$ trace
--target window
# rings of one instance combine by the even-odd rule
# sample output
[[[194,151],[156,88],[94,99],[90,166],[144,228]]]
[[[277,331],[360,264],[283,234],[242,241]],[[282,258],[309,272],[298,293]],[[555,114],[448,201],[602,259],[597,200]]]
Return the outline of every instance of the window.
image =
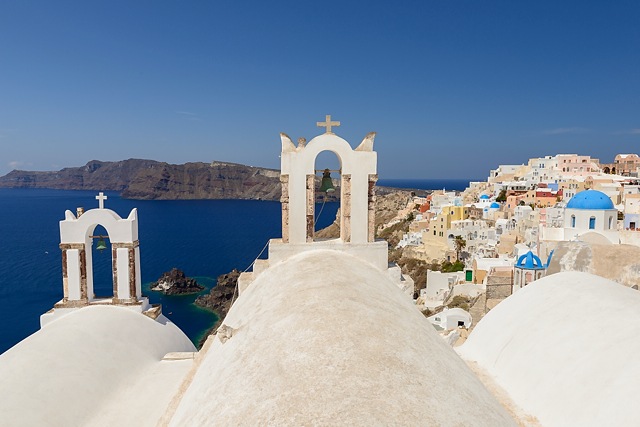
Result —
[[[609,217],[608,228],[609,229],[613,228],[612,227],[613,221],[613,217]]]
[[[589,229],[595,229],[596,219],[595,217],[590,217],[589,222]]]
[[[571,227],[574,228],[575,228],[576,224],[576,219],[575,215],[572,215],[571,218]]]

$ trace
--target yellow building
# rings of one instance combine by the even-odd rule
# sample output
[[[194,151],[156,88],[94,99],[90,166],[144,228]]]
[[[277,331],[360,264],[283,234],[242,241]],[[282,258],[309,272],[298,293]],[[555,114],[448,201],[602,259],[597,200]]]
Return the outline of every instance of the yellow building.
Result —
[[[571,199],[576,194],[589,188],[587,182],[583,181],[579,181],[574,179],[569,179],[564,182],[558,183],[558,187],[563,191],[563,199],[567,201]]]
[[[448,237],[448,231],[451,227],[452,221],[462,220],[468,218],[468,208],[463,206],[443,206],[441,212],[432,219],[430,223],[428,235],[429,239],[439,239],[446,240]]]

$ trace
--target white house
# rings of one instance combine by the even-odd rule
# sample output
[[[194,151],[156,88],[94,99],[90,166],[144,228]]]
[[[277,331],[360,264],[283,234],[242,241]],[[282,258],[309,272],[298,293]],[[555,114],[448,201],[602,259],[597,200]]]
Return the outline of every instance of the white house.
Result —
[[[447,330],[458,328],[460,327],[469,328],[472,323],[472,316],[466,311],[458,307],[454,308],[446,308],[441,312],[427,318],[431,323],[437,327],[436,329]]]

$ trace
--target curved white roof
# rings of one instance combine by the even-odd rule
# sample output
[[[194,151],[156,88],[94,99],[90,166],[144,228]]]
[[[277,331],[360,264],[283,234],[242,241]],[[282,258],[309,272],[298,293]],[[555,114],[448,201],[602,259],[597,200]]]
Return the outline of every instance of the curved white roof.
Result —
[[[565,272],[551,275],[530,284],[502,302],[488,313],[477,325],[464,345],[457,349],[466,360],[476,361],[511,397],[524,411],[534,416],[545,426],[619,426],[636,425],[640,416],[640,407],[635,401],[640,392],[640,364],[635,362],[640,351],[640,309],[640,293],[601,277],[579,272]]]
[[[491,426],[514,425],[512,419],[463,362],[437,334],[433,327],[404,294],[381,272],[372,265],[345,253],[325,249],[300,253],[262,272],[233,305],[223,324],[236,330],[224,344],[217,337],[204,356],[191,384],[181,399],[170,425],[184,426],[203,425],[458,425]]]
[[[568,209],[591,210],[611,210],[616,208],[608,195],[600,191],[591,189],[587,189],[577,193],[568,201],[566,208]]]
[[[161,361],[168,352],[195,351],[193,344],[175,325],[162,316],[155,321],[144,315],[124,307],[110,306],[90,306],[70,313],[50,323],[0,356],[0,412],[3,424],[15,426],[128,425],[155,425],[190,366],[190,361]]]

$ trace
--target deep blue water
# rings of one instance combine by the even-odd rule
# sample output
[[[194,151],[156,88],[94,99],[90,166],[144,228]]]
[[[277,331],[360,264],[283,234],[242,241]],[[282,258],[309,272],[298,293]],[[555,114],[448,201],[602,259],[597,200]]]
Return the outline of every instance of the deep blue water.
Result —
[[[236,268],[243,271],[255,259],[268,240],[281,236],[280,202],[231,200],[166,201],[148,201],[120,199],[116,193],[107,192],[108,198],[104,207],[114,210],[122,217],[126,217],[134,206],[138,210],[143,292],[154,303],[163,303],[163,313],[175,323],[195,342],[216,320],[215,315],[192,304],[197,295],[179,296],[166,296],[149,290],[148,285],[173,267],[181,268],[189,276],[196,277],[208,289],[215,284],[215,277]],[[0,354],[39,328],[39,317],[62,298],[61,253],[59,246],[59,221],[63,219],[65,210],[82,206],[86,209],[97,207],[96,192],[29,189],[0,189]],[[94,279],[97,295],[110,295],[112,287],[110,249],[100,253],[94,253]],[[318,229],[334,221],[338,203],[327,203],[318,221]]]
[[[449,191],[464,191],[469,185],[470,181],[483,181],[483,179],[476,179],[472,180],[466,179],[379,179],[377,185],[390,187],[427,190],[440,190],[444,188]]]

